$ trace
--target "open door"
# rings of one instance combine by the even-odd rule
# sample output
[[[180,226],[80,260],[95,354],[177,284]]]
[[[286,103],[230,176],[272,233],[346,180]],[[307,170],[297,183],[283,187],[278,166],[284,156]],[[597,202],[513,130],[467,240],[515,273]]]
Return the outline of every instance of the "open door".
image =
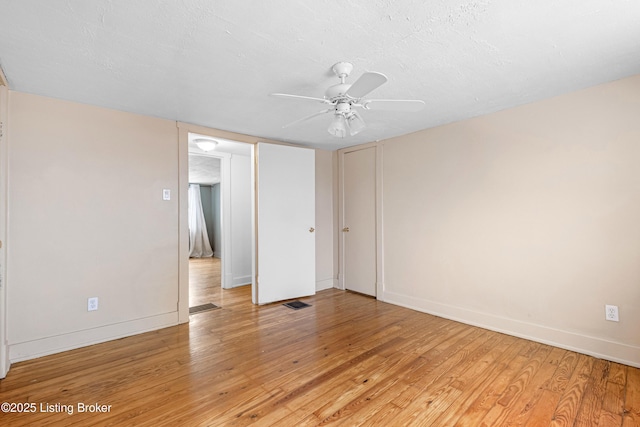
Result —
[[[254,303],[263,304],[306,296],[315,295],[315,152],[311,149],[263,143],[258,143],[256,149],[256,207],[257,249],[255,286],[253,296]]]

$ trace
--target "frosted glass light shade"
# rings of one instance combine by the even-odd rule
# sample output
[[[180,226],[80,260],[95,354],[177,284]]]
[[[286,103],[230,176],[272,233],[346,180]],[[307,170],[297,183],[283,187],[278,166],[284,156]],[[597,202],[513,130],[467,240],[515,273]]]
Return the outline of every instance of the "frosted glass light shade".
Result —
[[[351,136],[355,135],[363,130],[366,126],[364,120],[360,116],[360,115],[354,112],[347,117],[347,121],[350,131]]]
[[[328,131],[332,136],[340,138],[344,138],[348,133],[348,126],[346,122],[345,117],[341,114],[336,114],[330,126],[329,125]]]
[[[199,138],[194,141],[198,148],[206,152],[214,150],[218,144],[218,142],[214,140],[210,139]]]

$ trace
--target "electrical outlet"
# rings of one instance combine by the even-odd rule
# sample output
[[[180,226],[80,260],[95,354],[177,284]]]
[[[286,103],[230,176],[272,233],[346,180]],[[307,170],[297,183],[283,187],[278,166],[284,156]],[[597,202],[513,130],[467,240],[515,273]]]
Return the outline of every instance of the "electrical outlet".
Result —
[[[612,305],[605,305],[605,318],[606,320],[618,322],[619,320],[618,306]]]
[[[93,311],[98,310],[98,297],[90,297],[92,298],[88,298],[88,303],[87,310],[89,311]]]

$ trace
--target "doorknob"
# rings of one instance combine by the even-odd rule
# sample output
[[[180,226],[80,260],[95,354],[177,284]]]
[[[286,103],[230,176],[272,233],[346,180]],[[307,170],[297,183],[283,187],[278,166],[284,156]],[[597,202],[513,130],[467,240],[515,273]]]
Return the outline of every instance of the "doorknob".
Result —
[[[346,227],[341,231],[345,232],[349,232],[349,230],[350,232],[349,227]]]
[[[310,227],[309,230],[310,233],[312,233],[316,230],[312,227]]]

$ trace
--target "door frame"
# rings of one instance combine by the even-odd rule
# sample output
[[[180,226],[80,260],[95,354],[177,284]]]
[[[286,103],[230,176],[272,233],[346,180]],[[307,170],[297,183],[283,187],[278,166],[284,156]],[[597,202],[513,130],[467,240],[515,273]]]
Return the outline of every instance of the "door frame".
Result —
[[[375,231],[376,249],[376,299],[384,301],[384,249],[382,198],[383,172],[383,142],[373,142],[338,150],[338,232],[339,236],[338,241],[339,261],[338,284],[338,288],[344,290],[346,289],[344,281],[345,263],[345,236],[342,230],[345,226],[345,178],[344,173],[345,155],[352,152],[370,148],[374,148],[375,156],[375,219],[376,227]]]
[[[178,323],[189,323],[189,243],[188,220],[188,183],[189,163],[188,159],[189,151],[189,133],[196,133],[202,135],[229,140],[240,143],[246,143],[254,145],[258,142],[257,138],[209,128],[182,122],[176,122],[178,145],[178,203],[179,207],[178,218],[178,290],[177,301]],[[228,246],[223,246],[223,251],[227,251],[226,258],[230,261],[231,243],[227,238]],[[230,215],[222,215],[230,220]],[[228,271],[220,271],[227,276]],[[230,165],[226,169],[230,174]],[[225,204],[230,208],[230,202]],[[225,253],[221,261],[225,260]],[[251,228],[255,228],[254,222]],[[221,170],[221,174],[226,173]]]
[[[252,195],[251,208],[252,248],[252,295],[255,295],[257,285],[256,258],[257,240],[256,236],[255,199],[255,188],[256,184],[255,173],[256,162],[255,147],[258,142],[263,142],[282,145],[291,145],[267,139],[225,131],[177,121],[178,159],[178,231],[178,293],[177,297],[178,323],[189,323],[189,255],[188,208],[188,153],[188,134],[193,133],[229,140],[234,142],[251,144],[251,157],[252,165],[251,169]]]

